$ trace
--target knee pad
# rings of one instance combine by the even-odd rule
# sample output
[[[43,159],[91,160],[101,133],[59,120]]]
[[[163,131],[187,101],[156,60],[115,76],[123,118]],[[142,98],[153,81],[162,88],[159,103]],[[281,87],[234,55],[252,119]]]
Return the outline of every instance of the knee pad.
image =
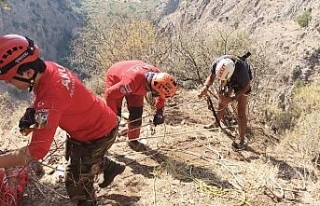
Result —
[[[131,107],[127,110],[129,110],[129,124],[133,126],[140,126],[142,123],[142,119],[141,119],[143,112],[143,107]]]

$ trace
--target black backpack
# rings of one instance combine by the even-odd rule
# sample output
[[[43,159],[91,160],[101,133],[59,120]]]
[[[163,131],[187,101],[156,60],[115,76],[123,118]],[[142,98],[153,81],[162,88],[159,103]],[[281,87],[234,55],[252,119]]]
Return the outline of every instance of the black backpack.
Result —
[[[248,67],[248,71],[250,79],[251,81],[253,79],[253,75],[252,72],[251,67],[246,61],[247,58],[251,56],[251,52],[248,52],[242,56],[237,56],[239,59],[247,63]]]

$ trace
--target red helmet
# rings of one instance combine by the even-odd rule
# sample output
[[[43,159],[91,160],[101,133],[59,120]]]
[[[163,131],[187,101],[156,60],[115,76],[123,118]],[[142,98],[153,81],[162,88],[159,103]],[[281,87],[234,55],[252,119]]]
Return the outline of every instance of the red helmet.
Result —
[[[154,90],[160,97],[164,99],[170,97],[174,96],[176,92],[177,88],[177,84],[175,79],[172,75],[165,73],[155,73],[153,77],[152,76],[151,84],[152,90]]]
[[[40,53],[38,46],[34,44],[34,42],[26,37],[18,35],[13,34],[9,34],[0,37],[0,80],[8,80],[14,77],[17,72],[18,68],[23,64],[35,61],[39,57]]]

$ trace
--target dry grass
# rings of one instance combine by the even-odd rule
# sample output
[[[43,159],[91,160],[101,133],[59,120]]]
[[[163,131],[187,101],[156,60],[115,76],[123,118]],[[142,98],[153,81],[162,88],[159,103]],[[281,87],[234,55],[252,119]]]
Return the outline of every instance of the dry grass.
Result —
[[[103,205],[171,206],[208,205],[216,206],[235,205],[267,206],[280,205],[284,206],[295,205],[316,205],[319,200],[319,189],[318,178],[319,172],[311,161],[312,157],[317,150],[319,131],[315,120],[318,116],[316,112],[308,115],[303,115],[294,130],[279,138],[281,142],[277,143],[273,137],[264,133],[259,126],[251,126],[252,134],[248,151],[234,152],[230,147],[232,140],[219,130],[206,131],[201,127],[212,120],[211,114],[206,105],[205,100],[195,98],[196,91],[180,91],[179,95],[170,100],[169,105],[165,111],[167,124],[154,128],[156,133],[152,136],[150,131],[153,127],[144,127],[141,136],[146,138],[147,143],[152,150],[146,153],[137,153],[129,149],[123,137],[119,138],[109,152],[113,157],[127,164],[127,169],[111,186],[105,189],[98,189],[99,202]],[[59,149],[44,161],[46,174],[41,180],[34,179],[26,192],[25,205],[71,205],[68,200],[63,183],[56,183],[50,172],[58,164],[66,165],[63,156],[63,149]],[[147,106],[143,121],[145,125],[151,117],[152,113]],[[63,135],[57,133],[56,140],[58,145],[63,145]],[[20,138],[12,137],[17,143],[24,144]],[[57,146],[53,145],[53,150]]]
[[[320,188],[318,182],[319,171],[316,166],[311,160],[319,153],[319,139],[320,131],[318,123],[318,119],[320,118],[319,106],[320,100],[318,95],[320,86],[316,83],[299,88],[295,91],[295,95],[293,99],[293,109],[300,113],[300,118],[296,120],[296,126],[285,134],[282,141],[272,152],[274,154],[287,162],[290,167],[286,166],[286,170],[282,173],[287,176],[289,182],[286,183],[286,187],[291,190],[291,193],[297,193],[295,194],[296,199],[301,199],[303,204],[307,204],[314,205],[318,204],[319,196],[317,192]]]
[[[9,130],[13,128],[18,125],[17,123],[27,107],[27,102],[25,101],[18,101],[7,92],[3,92],[0,96],[0,105],[1,117],[0,129],[4,129]]]

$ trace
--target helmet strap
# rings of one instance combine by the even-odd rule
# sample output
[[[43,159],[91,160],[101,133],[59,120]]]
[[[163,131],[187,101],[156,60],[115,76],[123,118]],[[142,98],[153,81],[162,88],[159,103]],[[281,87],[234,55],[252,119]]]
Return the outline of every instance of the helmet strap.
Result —
[[[151,84],[153,78],[155,74],[154,72],[147,72],[145,75],[149,88],[150,86],[150,91],[152,89]]]
[[[29,79],[15,76],[13,78],[19,81],[21,81],[29,84],[29,92],[30,92],[32,91],[35,84],[35,80],[38,73],[38,72],[34,70],[34,72],[33,76]]]
[[[148,87],[149,85],[149,90],[152,94],[153,97],[158,97],[159,95],[153,88],[151,83],[153,78],[155,74],[154,72],[147,72],[145,75],[147,82]]]

